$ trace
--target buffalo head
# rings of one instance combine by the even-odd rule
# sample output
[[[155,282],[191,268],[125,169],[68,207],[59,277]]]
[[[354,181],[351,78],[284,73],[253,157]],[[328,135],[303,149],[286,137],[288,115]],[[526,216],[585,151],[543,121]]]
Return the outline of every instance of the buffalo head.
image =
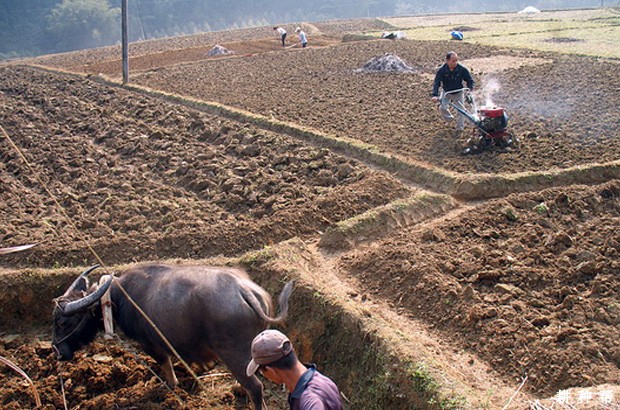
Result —
[[[88,275],[100,265],[95,265],[84,272],[77,278],[61,297],[56,299],[53,314],[53,336],[52,345],[57,354],[58,360],[68,360],[72,359],[74,352],[94,339],[100,326],[101,313],[96,308],[100,299],[110,286],[113,280],[112,276],[106,275],[101,285],[89,287]]]

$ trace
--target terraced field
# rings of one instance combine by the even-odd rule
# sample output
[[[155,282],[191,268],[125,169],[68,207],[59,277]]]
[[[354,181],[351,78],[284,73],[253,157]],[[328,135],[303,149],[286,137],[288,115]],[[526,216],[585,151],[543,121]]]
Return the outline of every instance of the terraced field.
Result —
[[[251,408],[248,399],[223,366],[204,374],[205,387],[198,392],[190,375],[178,366],[181,387],[169,392],[150,371],[152,361],[126,342],[97,340],[68,363],[58,365],[50,344],[49,319],[52,302],[85,266],[102,262],[108,271],[121,272],[126,265],[153,260],[175,263],[208,263],[242,266],[274,296],[290,277],[297,280],[286,328],[303,359],[314,362],[340,385],[347,408],[389,409],[428,408],[564,408],[589,392],[593,409],[620,406],[620,299],[618,278],[620,243],[620,149],[616,59],[429,39],[377,40],[382,30],[407,29],[405,21],[390,19],[303,24],[310,37],[309,49],[281,48],[266,27],[132,44],[130,83],[122,87],[115,47],[0,65],[1,178],[0,247],[38,243],[28,251],[0,256],[0,354],[18,364],[31,377],[45,408]],[[443,124],[429,96],[433,70],[451,48],[474,73],[480,102],[490,97],[509,111],[511,131],[522,140],[518,151],[489,150],[469,157],[461,154],[466,137],[455,138],[450,124]],[[2,366],[5,382],[0,389],[2,408],[33,407],[32,391],[18,374]],[[415,69],[410,73],[356,73],[371,57],[395,54]],[[269,408],[287,408],[284,394],[266,382]],[[205,53],[218,42],[236,54],[206,58]],[[564,404],[553,399],[558,391],[570,392]],[[449,28],[461,20],[448,18],[438,27]],[[583,12],[586,24],[601,17]],[[596,399],[612,396],[608,407]]]

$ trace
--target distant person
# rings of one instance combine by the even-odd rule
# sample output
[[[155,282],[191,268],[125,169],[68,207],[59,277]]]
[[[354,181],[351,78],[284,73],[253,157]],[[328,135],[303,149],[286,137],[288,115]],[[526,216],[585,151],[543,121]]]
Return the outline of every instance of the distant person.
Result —
[[[306,34],[300,27],[297,27],[296,30],[295,30],[299,38],[300,43],[303,49],[304,48],[306,47],[308,42]]]
[[[251,346],[252,359],[246,368],[246,374],[251,377],[258,370],[268,379],[275,383],[285,385],[289,393],[288,397],[289,409],[294,410],[342,410],[343,408],[338,388],[332,380],[317,371],[316,366],[312,364],[306,366],[299,361],[289,339],[282,333],[276,330],[270,329],[262,332],[255,337]]]
[[[393,32],[383,32],[381,36],[381,38],[385,39],[389,39],[393,40],[397,38],[397,35]]]
[[[473,91],[474,87],[474,82],[468,69],[458,63],[458,55],[453,51],[449,51],[446,56],[446,62],[437,70],[433,85],[432,96],[432,100],[436,102],[439,101],[439,87],[441,86],[445,92],[461,89],[464,87],[463,83],[466,82],[466,87]],[[452,103],[464,105],[465,99],[463,90],[461,92],[446,94],[444,98]],[[440,104],[440,110],[443,117],[446,121],[452,121],[454,117],[450,111],[448,106],[444,104]],[[460,135],[463,131],[464,127],[464,115],[457,113],[456,133]]]
[[[453,40],[457,40],[462,41],[464,37],[462,32],[454,30],[450,33],[451,37]]]
[[[281,41],[283,47],[285,47],[285,40],[287,35],[287,31],[282,27],[278,27],[273,27],[273,29],[276,33],[276,35],[280,37]]]

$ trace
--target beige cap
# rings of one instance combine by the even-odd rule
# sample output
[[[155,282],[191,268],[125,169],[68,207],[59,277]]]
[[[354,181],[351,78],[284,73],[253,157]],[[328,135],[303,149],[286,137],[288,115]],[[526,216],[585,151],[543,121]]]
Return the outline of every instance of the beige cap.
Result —
[[[287,336],[276,330],[270,329],[262,332],[254,338],[251,347],[251,351],[252,359],[249,363],[246,369],[246,374],[250,376],[254,375],[259,367],[259,366],[270,364],[289,354],[293,349],[292,345]]]

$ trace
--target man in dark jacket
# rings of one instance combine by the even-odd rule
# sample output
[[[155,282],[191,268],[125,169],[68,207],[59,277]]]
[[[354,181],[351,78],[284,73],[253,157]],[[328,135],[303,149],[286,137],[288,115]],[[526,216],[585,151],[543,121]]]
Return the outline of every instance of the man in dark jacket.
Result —
[[[342,410],[343,408],[338,388],[333,381],[316,370],[316,366],[312,365],[306,366],[299,361],[289,339],[279,331],[271,329],[262,332],[254,338],[251,347],[252,359],[245,370],[248,376],[254,375],[258,369],[268,379],[279,384],[284,384],[289,392],[288,401],[291,410]]]
[[[461,89],[464,87],[463,83],[466,82],[466,87],[473,91],[474,87],[474,82],[468,69],[458,63],[458,55],[453,51],[449,51],[446,56],[446,62],[437,70],[433,86],[432,95],[433,101],[439,101],[439,87],[441,86],[445,92]],[[459,104],[464,105],[464,92],[459,92],[446,94],[444,98],[455,104]],[[440,110],[445,121],[450,121],[455,119],[446,104],[440,104]],[[457,122],[456,129],[458,134],[462,133],[464,126],[464,118],[462,114],[457,114]]]

